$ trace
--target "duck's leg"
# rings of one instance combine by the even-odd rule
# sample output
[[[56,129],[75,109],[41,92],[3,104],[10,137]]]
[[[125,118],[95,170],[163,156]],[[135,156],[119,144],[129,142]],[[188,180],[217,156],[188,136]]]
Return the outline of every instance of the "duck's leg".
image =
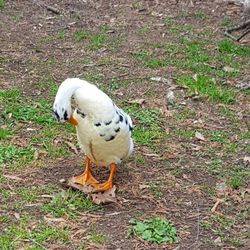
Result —
[[[89,185],[98,184],[98,182],[92,175],[90,169],[90,159],[86,156],[85,170],[84,171],[81,175],[73,177],[74,178],[74,182],[82,185]]]
[[[92,186],[98,191],[104,191],[112,188],[113,185],[112,180],[113,182],[113,177],[116,171],[116,164],[112,163],[111,165],[110,163],[110,174],[108,180],[106,182],[102,183],[93,184]]]

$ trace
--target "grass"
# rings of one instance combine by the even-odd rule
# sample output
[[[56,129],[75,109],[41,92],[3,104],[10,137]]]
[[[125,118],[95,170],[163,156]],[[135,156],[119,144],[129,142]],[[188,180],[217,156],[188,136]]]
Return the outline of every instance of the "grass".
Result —
[[[155,140],[160,140],[166,138],[167,134],[164,129],[162,117],[159,110],[158,109],[150,108],[146,108],[142,109],[139,105],[135,104],[136,105],[132,105],[124,107],[124,110],[130,114],[133,114],[133,118],[134,118],[136,122],[135,127],[133,130],[133,138],[134,136],[136,142],[140,144],[148,145],[148,146],[152,145]]]
[[[18,194],[19,196],[22,201],[33,202],[37,199],[38,194],[41,192],[39,187],[32,186],[30,187],[20,187],[16,188],[15,192],[16,192],[17,196]]]
[[[193,137],[194,137],[195,133],[195,131],[194,130],[179,128],[177,128],[173,130],[173,133],[179,137],[181,137],[189,139]]]
[[[51,124],[56,123],[53,118],[52,116],[51,109],[51,103],[50,103],[45,99],[41,99],[34,103],[27,101],[25,103],[24,99],[22,102],[14,104],[10,104],[6,107],[5,112],[6,116],[11,113],[11,120],[27,122],[33,122],[39,124]]]
[[[225,143],[228,136],[228,135],[225,131],[221,130],[215,131],[217,130],[214,130],[210,132],[209,135],[209,140],[213,142],[216,142]]]
[[[33,99],[32,101],[26,98],[21,94],[19,90],[0,90],[0,103],[4,108],[3,115],[5,122],[9,123],[21,121],[24,122],[33,122],[39,124],[51,124],[56,123],[52,117],[51,108],[51,103],[46,99],[40,98],[35,101]]]
[[[0,128],[0,140],[2,140],[8,138],[11,134],[11,133],[8,129],[2,128]]]
[[[60,192],[55,194],[50,202],[43,205],[43,211],[50,213],[54,216],[57,217],[65,216],[65,215],[71,218],[72,218],[76,217],[77,213],[78,210],[82,210],[86,209],[88,210],[92,210],[97,208],[97,206],[92,203],[89,198],[83,197],[82,193],[70,190],[64,191],[64,190]]]
[[[94,33],[96,34],[91,35],[90,39],[90,43],[89,47],[91,50],[95,50],[100,48],[104,45],[108,38],[106,34],[100,31],[101,32]]]
[[[123,39],[123,37],[121,34],[113,35],[106,33],[110,29],[106,26],[102,26],[95,32],[94,32],[87,30],[81,30],[83,29],[78,30],[73,33],[73,37],[75,42],[79,43],[84,41],[83,45],[88,52],[95,51],[104,47],[109,49],[112,51],[120,44]]]
[[[161,191],[162,187],[161,189],[161,183],[156,182],[153,182],[149,183],[149,190],[154,196],[155,197],[158,199],[160,199],[162,197],[163,193]]]
[[[74,31],[73,36],[75,41],[78,42],[79,42],[87,38],[88,34],[88,32],[84,30],[79,30],[75,32]]]
[[[136,235],[147,241],[154,243],[160,244],[164,242],[173,243],[177,241],[177,236],[176,229],[172,223],[160,217],[152,217],[142,221],[134,219],[130,220],[130,224],[132,225],[129,232],[130,235]]]
[[[192,15],[193,17],[199,19],[204,20],[208,17],[204,14],[205,13],[200,10],[197,10],[193,12]]]
[[[25,241],[25,249],[44,249],[43,244],[48,243],[45,245],[56,243],[61,245],[69,242],[69,237],[67,228],[60,228],[54,227],[49,225],[43,221],[36,224],[33,228],[29,225],[35,224],[31,221],[26,221],[22,216],[20,222],[17,224],[10,224],[6,229],[3,234],[0,235],[0,241],[1,249],[5,250],[10,249],[21,249]]]
[[[177,79],[177,83],[181,85],[186,86],[193,92],[197,92],[206,97],[210,100],[213,101],[219,101],[223,103],[228,104],[233,103],[235,99],[235,93],[232,89],[221,86],[216,82],[216,80],[207,75],[203,74],[199,74],[194,77],[189,75],[190,74],[181,74]]]
[[[181,121],[185,120],[190,117],[193,117],[195,115],[195,111],[193,109],[189,108],[184,108],[184,109],[180,111],[178,109],[178,113],[174,113],[174,118],[179,121]]]
[[[235,43],[231,40],[227,39],[223,39],[218,42],[218,49],[220,53],[226,55],[224,54],[236,55],[244,57],[249,57],[250,55],[250,48],[246,46],[245,47],[237,44],[238,43]]]
[[[4,0],[0,0],[0,9],[4,8],[6,1]]]
[[[18,147],[10,144],[8,145],[0,145],[0,163],[2,164],[4,163],[8,165],[9,167],[16,162],[25,163],[29,162],[33,159],[34,153],[34,149],[31,147]]]
[[[156,68],[162,67],[167,65],[166,61],[164,57],[159,57],[153,56],[146,50],[139,50],[131,53],[132,57],[133,57],[139,61],[143,63],[144,67],[151,68],[153,69]]]
[[[104,244],[105,240],[107,239],[106,235],[101,232],[100,232],[95,228],[96,227],[92,225],[91,228],[90,232],[88,234],[88,239],[92,242],[98,244]]]
[[[237,77],[242,66],[242,64],[246,63],[247,58],[250,54],[249,48],[245,46],[235,44],[235,43],[227,39],[222,39],[216,44],[216,48],[211,51],[207,45],[207,41],[199,39],[191,39],[183,38],[179,44],[168,44],[157,47],[157,52],[151,50],[145,45],[131,52],[131,56],[137,60],[141,65],[142,63],[144,67],[156,69],[165,66],[173,65],[181,70],[185,73],[176,73],[175,78],[178,84],[183,85],[189,88],[191,92],[196,93],[208,98],[211,101],[220,102],[226,104],[232,104],[235,100],[237,92],[234,88],[225,85],[225,77]],[[197,17],[201,15],[198,12]],[[226,68],[230,68],[230,70],[226,70]]]
[[[35,83],[35,86],[44,94],[46,94],[46,98],[48,98],[48,96],[53,98],[56,94],[58,89],[58,85],[53,78],[54,77],[48,76],[50,77],[46,77]]]

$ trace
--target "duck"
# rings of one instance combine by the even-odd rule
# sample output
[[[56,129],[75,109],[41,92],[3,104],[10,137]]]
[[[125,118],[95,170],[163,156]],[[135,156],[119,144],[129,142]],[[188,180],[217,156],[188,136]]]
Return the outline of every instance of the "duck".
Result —
[[[134,146],[131,134],[133,127],[131,117],[115,104],[108,95],[101,90],[95,85],[79,78],[68,78],[60,84],[56,94],[53,106],[53,112],[55,119],[61,122],[68,122],[76,127],[77,140],[81,148],[85,155],[85,168],[82,174],[73,177],[73,182],[85,186],[91,186],[96,191],[104,191],[113,188],[113,178],[118,165],[125,159],[131,155]],[[101,183],[91,174],[91,165],[98,167],[109,167],[110,174],[107,181]],[[72,101],[73,97],[75,106],[74,111],[72,107]]]

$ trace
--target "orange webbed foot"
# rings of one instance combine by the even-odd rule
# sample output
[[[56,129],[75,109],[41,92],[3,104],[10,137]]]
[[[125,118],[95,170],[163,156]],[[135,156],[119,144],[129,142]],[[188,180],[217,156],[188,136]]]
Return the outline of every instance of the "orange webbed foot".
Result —
[[[85,170],[81,175],[75,176],[73,177],[74,181],[74,183],[80,184],[83,185],[92,185],[100,183],[92,176],[90,169],[90,160],[87,156],[86,158],[86,165]]]

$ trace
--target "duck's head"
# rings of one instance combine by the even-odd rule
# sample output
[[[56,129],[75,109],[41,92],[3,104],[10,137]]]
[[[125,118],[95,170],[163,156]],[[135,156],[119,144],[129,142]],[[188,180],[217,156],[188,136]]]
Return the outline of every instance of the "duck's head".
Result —
[[[62,101],[62,100],[56,98],[53,107],[53,111],[55,119],[61,122],[65,122],[66,121],[73,125],[78,125],[78,123],[74,117],[72,115],[72,110],[70,102],[68,102],[65,100]]]

